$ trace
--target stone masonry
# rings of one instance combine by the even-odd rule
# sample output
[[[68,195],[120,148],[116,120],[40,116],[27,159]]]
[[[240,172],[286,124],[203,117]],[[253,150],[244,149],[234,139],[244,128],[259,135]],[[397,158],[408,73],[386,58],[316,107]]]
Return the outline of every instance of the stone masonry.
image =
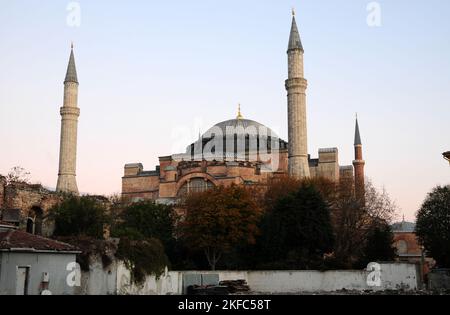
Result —
[[[78,107],[78,81],[73,50],[73,45],[72,48],[64,86],[64,104],[60,111],[62,118],[61,126],[60,149],[59,169],[57,187],[57,192],[78,194],[78,189],[76,179],[76,167],[77,145],[77,135],[78,119],[80,115],[80,110]]]
[[[308,163],[307,121],[306,116],[306,97],[307,81],[304,77],[304,71],[303,58],[304,52],[297,26],[295,16],[293,18],[291,31],[288,50],[288,79],[286,82],[286,88],[288,92],[288,119],[289,151],[289,175],[299,178],[310,178],[310,173]]]

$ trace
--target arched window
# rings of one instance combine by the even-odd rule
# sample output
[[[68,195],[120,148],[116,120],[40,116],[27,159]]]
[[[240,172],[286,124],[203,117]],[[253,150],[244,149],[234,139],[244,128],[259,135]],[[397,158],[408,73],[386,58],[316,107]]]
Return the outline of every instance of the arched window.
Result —
[[[181,197],[188,195],[190,193],[203,192],[213,188],[214,184],[210,181],[206,179],[202,178],[193,178],[185,183],[179,190],[178,192],[178,196]]]
[[[408,246],[405,240],[400,240],[396,243],[397,253],[400,254],[407,254],[408,252]]]
[[[30,234],[34,234],[34,219],[29,217],[27,220],[26,231],[26,232]]]
[[[39,207],[35,206],[30,210],[29,215],[27,221],[27,233],[39,235],[42,235],[43,215],[43,210]]]

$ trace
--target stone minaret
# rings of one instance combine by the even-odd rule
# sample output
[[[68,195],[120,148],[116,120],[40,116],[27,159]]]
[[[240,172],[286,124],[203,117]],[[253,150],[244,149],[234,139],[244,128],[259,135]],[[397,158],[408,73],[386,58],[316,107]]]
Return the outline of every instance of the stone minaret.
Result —
[[[358,118],[356,118],[355,139],[354,143],[355,151],[355,159],[353,163],[355,171],[355,193],[358,198],[364,198],[365,192],[365,175],[364,173],[365,161],[363,160],[362,145],[359,127]]]
[[[77,144],[77,135],[78,119],[80,114],[80,110],[78,107],[78,81],[73,50],[73,44],[66,76],[64,83],[64,101],[63,106],[60,111],[62,118],[61,126],[60,149],[59,170],[57,188],[57,192],[70,193],[78,195],[78,189],[76,181],[76,166]]]
[[[307,81],[304,77],[304,66],[303,62],[304,50],[301,41],[295,18],[295,12],[293,12],[293,18],[288,50],[288,79],[286,82],[286,88],[288,92],[288,120],[289,154],[289,175],[298,178],[310,178],[310,173],[308,159],[307,126],[306,107],[306,97]]]

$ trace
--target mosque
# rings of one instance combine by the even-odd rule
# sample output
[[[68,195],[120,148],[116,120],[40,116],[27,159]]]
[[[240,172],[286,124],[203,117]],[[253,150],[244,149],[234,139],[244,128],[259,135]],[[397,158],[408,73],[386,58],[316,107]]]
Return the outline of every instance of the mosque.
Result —
[[[251,185],[266,181],[271,177],[288,174],[297,178],[323,177],[336,182],[345,177],[354,179],[356,194],[362,194],[364,190],[364,162],[362,154],[362,143],[357,119],[355,134],[355,158],[353,165],[343,166],[339,165],[338,148],[324,148],[319,150],[318,159],[312,159],[308,152],[306,96],[307,82],[304,76],[303,58],[304,52],[294,13],[287,52],[288,58],[288,78],[286,82],[288,114],[288,142],[281,139],[269,128],[255,121],[244,118],[240,110],[236,118],[218,123],[201,136],[198,141],[190,145],[184,153],[160,157],[158,166],[152,171],[146,171],[141,163],[125,164],[122,182],[122,197],[132,201],[151,200],[168,204],[176,202],[179,198],[188,193],[205,191],[215,186],[236,184]]]

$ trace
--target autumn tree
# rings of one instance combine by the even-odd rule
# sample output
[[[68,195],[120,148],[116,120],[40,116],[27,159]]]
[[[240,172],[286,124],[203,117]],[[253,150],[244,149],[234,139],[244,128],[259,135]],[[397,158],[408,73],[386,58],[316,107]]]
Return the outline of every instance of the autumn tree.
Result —
[[[262,212],[250,190],[242,186],[233,185],[228,187],[220,186],[206,192],[196,193],[188,195],[184,203],[186,214],[185,218],[181,225],[181,232],[183,238],[190,249],[203,251],[212,270],[216,270],[216,266],[222,255],[230,252],[238,245],[255,243],[255,238],[258,233],[258,223],[261,217]]]
[[[442,268],[450,268],[450,186],[442,187],[438,186],[429,194],[417,214],[416,233],[421,243],[436,261],[438,266]]]
[[[395,204],[390,198],[389,194],[384,190],[380,191],[374,187],[370,181],[366,182],[364,201],[356,197],[354,193],[353,184],[353,180],[342,180],[337,184],[334,198],[330,200],[332,209],[332,215],[334,230],[336,238],[334,256],[340,268],[352,268],[354,264],[359,262],[365,254],[365,249],[371,240],[371,234],[376,227],[380,224],[389,225],[395,216],[397,208]],[[392,244],[383,243],[374,246],[385,246],[385,251],[389,252]]]

